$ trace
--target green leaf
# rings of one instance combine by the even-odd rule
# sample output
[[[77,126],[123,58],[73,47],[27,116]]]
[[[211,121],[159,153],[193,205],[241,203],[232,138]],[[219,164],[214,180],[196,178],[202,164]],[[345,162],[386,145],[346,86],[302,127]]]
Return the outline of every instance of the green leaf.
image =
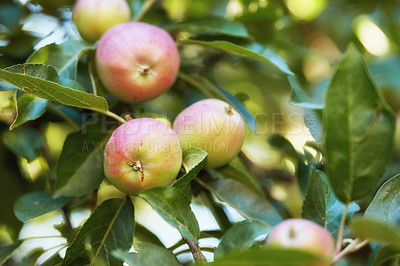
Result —
[[[178,263],[178,262],[174,254],[170,251],[164,248],[154,244],[150,243],[139,243],[135,245],[136,250],[137,248],[138,253],[128,253],[120,250],[116,250],[112,252],[113,256],[122,260],[131,266],[148,266],[152,265],[165,266],[177,266],[182,265]]]
[[[325,114],[324,122],[326,129],[325,151],[328,176],[337,197],[344,202],[360,199],[373,191],[383,174],[391,155],[395,125],[394,116],[374,84],[366,65],[361,55],[352,44],[343,57],[334,75],[326,95]]]
[[[62,265],[82,265],[91,264],[97,258],[104,260],[109,265],[122,265],[122,261],[115,258],[110,254],[113,250],[120,249],[127,252],[132,246],[135,222],[134,217],[134,208],[128,197],[124,199],[111,199],[104,202],[99,206],[95,210],[85,223],[78,233],[71,245],[67,250]]]
[[[262,265],[279,265],[283,266],[294,265],[312,265],[313,262],[317,262],[321,261],[321,259],[307,252],[293,249],[287,249],[269,246],[261,248],[253,248],[245,251],[232,253],[209,264],[211,266],[229,266]]]
[[[269,50],[264,51],[262,55],[258,53],[243,47],[230,42],[224,41],[209,41],[189,40],[180,41],[181,44],[188,45],[198,45],[222,51],[230,54],[239,56],[255,60],[271,63],[276,66],[279,70],[288,75],[294,75],[282,58],[281,58],[271,51]]]
[[[398,222],[395,216],[400,210],[400,175],[396,175],[384,183],[378,191],[375,196],[373,200],[368,207],[365,212],[366,217],[376,218],[381,220],[389,224]]]
[[[209,190],[218,197],[219,200],[228,204],[239,212],[240,214],[248,219],[258,221],[272,227],[282,221],[282,219],[278,213],[269,202],[251,189],[234,180],[228,179],[220,179],[222,180],[213,181],[206,184]]]
[[[103,112],[108,110],[108,105],[106,100],[102,97],[60,85],[55,82],[63,82],[58,77],[56,70],[52,67],[47,65],[33,64],[26,64],[22,65],[17,65],[13,66],[13,72],[4,69],[0,69],[0,79],[1,79],[10,84],[6,89],[19,89],[25,92],[41,98],[57,102],[62,104]],[[32,72],[37,73],[36,75],[27,74]],[[4,89],[4,84],[0,84],[1,85]],[[14,72],[18,70],[18,74]]]
[[[39,247],[40,248],[35,248],[32,250],[27,254],[25,254],[25,255],[21,261],[19,261],[19,265],[36,265],[36,262],[39,257],[45,253],[45,251],[43,248]]]
[[[68,202],[69,198],[67,197],[60,197],[53,199],[51,194],[46,192],[32,192],[21,197],[15,202],[14,207],[14,212],[16,216],[20,221],[25,222],[32,219],[40,216],[47,213],[58,209],[64,206]]]
[[[207,153],[201,149],[196,147],[192,147],[183,151],[183,165],[185,168],[186,173],[181,177],[174,182],[173,186],[181,190],[186,196],[190,203],[191,196],[190,183],[197,175],[203,167],[206,161]]]
[[[255,221],[251,221],[247,220],[236,224],[229,228],[221,239],[221,240],[218,246],[214,251],[214,255],[216,259],[233,252],[242,251],[247,249],[253,244],[255,239],[260,236],[269,232],[270,228],[266,226],[262,223]]]
[[[10,131],[11,130],[23,124],[28,121],[38,119],[45,111],[47,106],[48,100],[43,99],[17,90],[16,95],[17,111],[17,115],[14,121],[10,127]]]
[[[7,148],[17,155],[26,158],[30,162],[37,158],[43,145],[40,135],[38,131],[34,129],[24,127],[26,128],[18,128],[12,131],[7,131],[2,135],[3,141]]]
[[[398,247],[390,245],[387,245],[383,247],[379,249],[379,250],[377,253],[373,262],[373,266],[386,265],[383,263],[385,263],[400,256],[400,247]]]
[[[220,177],[227,179],[232,179],[237,181],[241,183],[256,192],[263,198],[264,194],[256,180],[256,178],[251,174],[251,170],[239,159],[241,158],[236,157],[227,165],[221,168],[216,169],[218,170],[209,169],[210,173],[216,172]]]
[[[389,225],[385,223],[378,219],[369,217],[356,217],[351,220],[350,227],[352,231],[356,236],[369,239],[376,242],[381,243],[390,244],[396,247],[400,248],[400,226],[393,225]]]
[[[135,236],[134,234],[135,241],[135,243],[137,239],[140,242],[150,242],[157,245],[161,246],[165,246],[163,244],[158,237],[144,226],[138,223],[136,223],[135,228]]]
[[[283,136],[278,134],[273,134],[268,137],[268,143],[274,148],[280,151],[284,156],[288,156],[288,158],[295,161],[296,162],[300,160],[303,160],[302,156],[297,152],[289,140]]]
[[[99,123],[93,126],[88,123],[80,132],[76,132],[69,135],[64,143],[63,149],[57,165],[56,188],[56,195],[73,196],[82,196],[96,189],[104,178],[103,165],[103,158],[104,146],[109,136],[110,132]]]
[[[199,225],[190,207],[190,203],[179,189],[174,187],[155,187],[142,191],[139,196],[147,201],[158,214],[167,222],[181,233],[182,237],[190,240],[196,243],[200,236]]]
[[[322,109],[324,106],[323,100],[326,89],[325,88],[319,89],[323,91],[324,92],[317,95],[308,95],[310,94],[304,91],[304,90],[299,83],[296,77],[294,76],[288,76],[288,80],[290,85],[291,85],[292,91],[289,102],[294,105],[309,109]]]
[[[163,28],[170,32],[183,31],[191,33],[195,35],[202,34],[222,34],[231,36],[247,38],[248,34],[246,29],[243,24],[236,21],[227,20],[222,18],[214,17],[209,17],[200,19],[184,21],[174,24],[168,25]]]
[[[302,210],[302,218],[310,220],[326,228],[332,235],[336,237],[339,230],[342,215],[346,205],[338,200],[333,192],[325,173],[311,166],[311,169],[307,191]],[[346,218],[348,218],[356,212],[360,210],[360,208],[357,204],[353,202],[349,206]]]
[[[27,63],[38,64],[44,64],[53,66],[58,72],[61,76],[72,79],[76,79],[77,65],[80,58],[86,53],[94,49],[87,43],[82,41],[72,40],[68,40],[60,44],[53,43],[45,46],[36,51],[28,58]]]
[[[2,265],[13,255],[15,250],[21,245],[22,241],[18,241],[14,243],[9,245],[0,245],[0,264]]]
[[[186,82],[197,88],[205,95],[210,98],[215,98],[220,99],[227,102],[233,106],[242,116],[252,131],[255,132],[257,131],[257,125],[255,119],[241,102],[237,98],[221,88],[213,84],[206,79],[198,75],[193,75],[189,76],[183,73],[180,73],[179,77]]]

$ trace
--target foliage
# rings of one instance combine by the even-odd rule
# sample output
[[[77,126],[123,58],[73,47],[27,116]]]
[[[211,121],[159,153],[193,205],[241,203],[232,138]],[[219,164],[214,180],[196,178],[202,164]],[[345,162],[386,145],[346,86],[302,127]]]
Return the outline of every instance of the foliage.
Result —
[[[304,251],[267,246],[265,239],[272,228],[286,218],[303,218],[313,221],[327,229],[338,243],[334,261],[357,265],[396,265],[400,259],[400,156],[399,134],[395,129],[400,107],[400,64],[399,3],[395,0],[376,1],[276,0],[128,0],[134,19],[158,26],[168,31],[177,43],[181,59],[180,73],[172,89],[152,101],[127,105],[106,92],[96,71],[94,56],[97,44],[89,44],[82,40],[71,20],[72,0],[32,0],[24,1],[2,0],[0,4],[0,169],[0,265],[123,265],[176,265],[207,261],[214,265],[304,265],[319,261],[319,257]],[[243,117],[247,124],[246,141],[239,156],[219,169],[205,169],[207,153],[196,147],[184,151],[182,171],[171,186],[150,188],[130,198],[107,183],[103,171],[104,145],[115,128],[129,117],[154,117],[171,121],[187,106],[203,98],[217,98],[229,102]],[[51,239],[61,240],[47,246],[42,245]],[[47,229],[35,232],[39,224]]]

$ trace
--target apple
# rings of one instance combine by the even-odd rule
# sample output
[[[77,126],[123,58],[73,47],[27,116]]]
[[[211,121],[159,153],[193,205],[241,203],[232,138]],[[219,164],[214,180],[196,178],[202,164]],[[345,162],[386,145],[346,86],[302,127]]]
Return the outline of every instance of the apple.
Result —
[[[72,14],[72,18],[82,38],[89,42],[96,42],[107,30],[116,25],[121,23],[128,22],[131,18],[131,12],[129,6],[125,0],[77,0],[74,6]]]
[[[231,161],[240,151],[244,141],[245,133],[245,124],[242,117],[232,106],[225,102],[217,99],[206,99],[197,102],[191,105],[178,114],[173,124],[173,128],[178,135],[183,149],[194,147],[199,147],[208,153],[206,167],[212,168],[216,168],[224,165]]]
[[[105,146],[104,171],[106,177],[110,183],[123,192],[130,195],[136,195],[142,190],[156,186],[168,186],[174,181],[181,168],[182,162],[182,150],[179,142],[179,138],[173,130],[165,124],[155,119],[149,118],[137,118],[129,121],[119,126],[113,133]]]
[[[110,29],[101,37],[96,50],[96,65],[100,79],[109,92],[124,102],[130,103],[141,102],[155,98],[160,95],[171,87],[175,81],[179,70],[180,62],[179,52],[173,39],[166,31],[156,26],[140,22],[129,22],[117,25]]]
[[[282,247],[303,250],[320,257],[325,258],[325,262],[318,262],[311,265],[313,266],[321,266],[330,265],[333,259],[334,251],[334,242],[330,233],[321,226],[311,221],[304,219],[287,219],[274,227],[269,234],[267,240],[267,244]]]

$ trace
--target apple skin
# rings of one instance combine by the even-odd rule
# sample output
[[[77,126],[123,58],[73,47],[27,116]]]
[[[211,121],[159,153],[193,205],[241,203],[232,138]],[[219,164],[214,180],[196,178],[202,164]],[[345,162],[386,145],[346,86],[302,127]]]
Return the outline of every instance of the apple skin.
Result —
[[[160,95],[171,87],[175,81],[179,71],[180,63],[179,53],[173,38],[164,30],[160,28],[146,23],[138,22],[130,22],[117,25],[109,30],[101,37],[96,50],[96,65],[99,76],[108,91],[122,101],[129,103],[141,102],[155,98]]]
[[[179,138],[173,130],[165,124],[155,119],[149,118],[137,118],[129,121],[119,126],[112,134],[105,147],[104,172],[110,183],[123,192],[130,195],[136,195],[141,191],[148,188],[156,186],[168,186],[174,181],[181,168],[182,162],[182,150],[179,142]]]
[[[224,165],[231,161],[240,151],[244,141],[245,135],[245,124],[241,115],[231,106],[227,103],[223,101],[215,99],[206,99],[197,102],[184,109],[176,118],[173,124],[173,128],[178,135],[183,149],[194,147],[199,147],[208,153],[206,167],[212,168],[216,168]]]
[[[268,244],[280,247],[296,249],[306,251],[317,256],[325,258],[326,261],[314,263],[314,264],[308,266],[327,266],[331,265],[335,248],[333,239],[329,232],[319,225],[311,221],[304,219],[287,219],[274,227],[269,234],[267,240]]]
[[[74,6],[72,14],[72,18],[82,38],[91,43],[96,42],[107,30],[116,25],[121,23],[128,22],[131,18],[131,12],[129,6],[125,0],[77,0]]]

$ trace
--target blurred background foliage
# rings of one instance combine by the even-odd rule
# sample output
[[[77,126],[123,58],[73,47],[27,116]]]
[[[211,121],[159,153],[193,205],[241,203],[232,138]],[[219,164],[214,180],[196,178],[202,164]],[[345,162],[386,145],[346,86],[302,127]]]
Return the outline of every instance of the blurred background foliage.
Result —
[[[286,206],[292,216],[299,217],[301,209],[301,188],[295,178],[307,170],[299,163],[298,155],[286,142],[272,134],[280,134],[289,139],[297,151],[306,154],[317,166],[321,164],[321,154],[310,146],[303,147],[306,141],[321,140],[320,110],[305,110],[297,106],[288,104],[292,89],[286,74],[277,69],[274,65],[230,55],[198,45],[179,45],[188,39],[205,40],[227,40],[265,55],[272,51],[285,60],[298,79],[299,83],[312,99],[320,100],[331,75],[346,46],[352,41],[362,51],[369,65],[375,80],[393,109],[398,112],[400,108],[400,1],[396,0],[283,0],[159,0],[142,20],[157,25],[169,31],[177,41],[181,51],[182,72],[196,73],[236,96],[256,119],[257,131],[253,133],[249,128],[243,151],[254,173],[263,178],[261,182],[268,192],[270,198]],[[16,116],[15,92],[1,91],[0,96],[0,127],[2,139],[0,143],[0,243],[9,243],[13,238],[30,236],[25,230],[20,231],[23,225],[14,217],[13,206],[18,197],[29,191],[49,190],[48,178],[54,182],[54,173],[48,170],[57,163],[65,138],[76,129],[65,121],[65,116],[79,125],[85,116],[74,110],[50,104],[43,116],[9,135],[8,128]],[[68,39],[81,39],[71,20],[72,0],[0,0],[0,68],[24,62],[35,51],[53,42],[58,44]],[[164,116],[171,120],[188,104],[204,96],[201,92],[179,79],[169,92],[154,100],[135,106],[136,115],[152,113],[156,116]],[[82,57],[78,66],[78,80],[83,84],[90,83],[86,58],[89,54]],[[385,178],[397,173],[400,168],[399,160],[400,146],[396,146],[393,158]],[[83,211],[73,214],[73,222],[77,225],[90,213],[82,207]],[[22,137],[30,143],[20,150],[9,144]],[[143,0],[129,0],[134,16],[138,13]],[[78,208],[88,202],[90,198],[78,198],[71,204]],[[233,221],[242,219],[238,215],[228,210],[229,218]],[[137,212],[141,214],[144,220],[152,216],[145,214],[147,206]],[[113,108],[121,113],[126,110],[126,106],[118,105]],[[50,224],[61,221],[53,216],[49,218]],[[359,205],[364,206],[372,199],[367,199]],[[194,203],[201,209],[201,204],[194,199]],[[45,220],[41,220],[32,222],[38,224]]]

